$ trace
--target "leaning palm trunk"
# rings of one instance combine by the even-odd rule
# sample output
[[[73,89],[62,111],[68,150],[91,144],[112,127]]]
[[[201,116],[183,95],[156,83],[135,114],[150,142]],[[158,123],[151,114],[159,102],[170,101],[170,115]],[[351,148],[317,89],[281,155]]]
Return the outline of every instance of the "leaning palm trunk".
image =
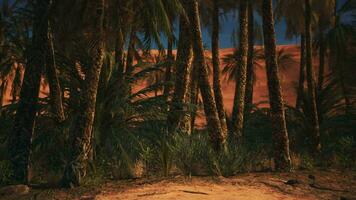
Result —
[[[56,68],[55,56],[52,33],[51,33],[50,27],[49,29],[47,35],[46,67],[46,72],[48,79],[49,86],[50,92],[50,99],[52,110],[52,112],[58,124],[65,120],[65,116],[63,104],[63,98],[61,87],[59,81],[58,74]]]
[[[0,85],[0,114],[1,116],[1,111],[3,104],[4,98],[3,98],[5,93],[5,89],[6,83],[5,85],[6,81],[4,80],[3,79]]]
[[[191,32],[192,30],[192,35],[194,54],[199,71],[199,86],[200,90],[203,100],[204,105],[204,109],[207,120],[207,125],[212,145],[215,151],[220,151],[225,143],[226,137],[223,132],[219,118],[213,93],[211,86],[209,82],[208,71],[205,59],[202,39],[202,35],[200,25],[199,15],[198,4],[197,0],[184,0],[185,5],[187,5],[187,12],[189,16],[190,26]]]
[[[247,81],[246,88],[245,103],[246,105],[244,117],[246,120],[246,116],[251,112],[253,104],[254,74],[254,18],[253,7],[252,3],[249,3],[248,8],[248,49],[247,70]]]
[[[192,62],[194,63],[192,71],[190,86],[190,102],[193,108],[191,114],[191,130],[194,131],[195,124],[198,110],[199,106],[198,104],[199,96],[199,87],[198,83],[199,71],[198,64],[197,66],[196,61]]]
[[[305,39],[305,33],[301,34],[301,38],[300,53],[300,66],[299,79],[297,91],[296,108],[297,110],[301,109],[304,97],[304,91],[305,73],[306,58],[305,49],[305,44],[306,46]]]
[[[125,73],[128,79],[131,76],[134,70],[133,67],[135,52],[135,45],[136,35],[136,31],[134,26],[132,26],[131,29],[130,33],[129,44],[127,52],[126,63],[126,68]]]
[[[241,1],[240,4],[240,18],[239,16],[240,24],[239,50],[238,76],[236,81],[234,101],[232,116],[232,133],[234,137],[238,140],[240,140],[242,136],[243,126],[244,120],[245,98],[246,93],[247,69],[248,47],[248,7],[246,1]]]
[[[310,0],[305,0],[305,26],[306,48],[306,72],[307,78],[308,92],[310,100],[310,118],[311,128],[312,128],[310,137],[311,145],[311,153],[315,154],[320,152],[321,147],[320,138],[319,123],[317,107],[316,100],[316,90],[314,77],[314,73],[312,55],[312,27],[311,23],[312,17],[311,3]]]
[[[218,112],[222,130],[224,135],[227,135],[227,126],[225,113],[223,101],[223,98],[221,90],[220,76],[219,45],[219,0],[214,0],[214,7],[212,21],[213,21],[212,42],[212,51],[213,73],[213,83],[214,95],[216,103],[217,110]]]
[[[278,171],[289,171],[291,168],[291,161],[289,151],[289,143],[287,130],[286,125],[284,106],[283,102],[280,82],[278,72],[278,68],[276,56],[276,43],[274,25],[274,21],[272,7],[272,0],[263,0],[263,5],[262,9],[263,13],[263,29],[265,49],[266,63],[269,94],[270,106],[270,111],[272,123],[273,151],[274,158],[275,164],[275,169]]]
[[[124,15],[123,12],[124,12],[120,5],[122,3],[121,0],[117,0],[117,5],[118,9],[117,14],[117,23],[116,38],[117,36],[115,43],[115,61],[117,65],[118,71],[118,79],[119,87],[122,87],[122,82],[123,84],[125,66],[124,65],[124,52],[125,40],[123,32],[123,26],[122,19]]]
[[[184,117],[187,113],[187,108],[186,104],[190,79],[190,75],[192,63],[193,51],[192,53],[191,36],[188,21],[184,15],[181,15],[180,20],[180,28],[178,48],[176,63],[175,65],[176,69],[176,73],[175,88],[171,103],[170,110],[167,121],[168,125],[168,132],[171,133],[178,131],[184,132],[189,134],[190,132],[188,127],[190,126],[190,122],[185,123],[186,121]]]
[[[172,36],[168,38],[167,59],[167,65],[165,73],[165,85],[163,93],[164,96],[166,101],[168,101],[171,90],[170,82],[172,78],[172,63],[174,62],[173,49],[173,36]],[[171,25],[172,27],[172,22]]]
[[[89,40],[94,41],[90,49],[91,59],[91,66],[86,72],[86,77],[83,86],[83,92],[80,98],[80,108],[78,118],[76,119],[75,126],[72,133],[72,147],[69,161],[65,169],[62,181],[64,187],[70,187],[79,186],[86,174],[87,168],[87,163],[89,159],[89,155],[92,150],[92,134],[96,103],[96,99],[100,74],[103,63],[104,52],[103,31],[104,5],[104,0],[90,0],[88,7],[90,13],[89,18],[93,22],[91,27],[88,27],[88,31],[92,34]]]
[[[119,26],[117,32],[117,37],[115,47],[115,61],[117,65],[118,69],[118,79],[119,87],[121,87],[123,82],[124,76],[124,72],[125,68],[123,59],[124,57],[124,48],[125,42],[124,37],[122,31],[122,29],[119,24]]]
[[[325,64],[325,44],[324,35],[321,31],[319,38],[320,42],[319,47],[319,65],[318,82],[318,92],[320,93],[322,91],[324,82]]]
[[[31,51],[29,51],[26,69],[23,84],[21,91],[13,129],[9,143],[9,155],[14,168],[14,178],[16,182],[24,183],[28,183],[28,174],[30,151],[31,141],[35,126],[35,120],[38,107],[38,99],[42,70],[45,64],[45,60],[46,42],[48,26],[48,11],[50,4],[50,0],[36,0],[34,3],[34,20]]]

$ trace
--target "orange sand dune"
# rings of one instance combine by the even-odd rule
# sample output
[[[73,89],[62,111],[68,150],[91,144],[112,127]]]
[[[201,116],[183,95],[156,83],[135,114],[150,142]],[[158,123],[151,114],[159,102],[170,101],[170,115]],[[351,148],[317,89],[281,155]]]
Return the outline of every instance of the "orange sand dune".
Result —
[[[280,79],[281,77],[283,95],[284,99],[287,104],[294,105],[296,99],[295,90],[295,86],[298,80],[299,74],[299,61],[300,57],[299,52],[299,46],[293,45],[287,45],[283,46],[278,46],[278,48],[283,48],[294,57],[295,63],[287,67],[287,70],[283,71],[280,71]],[[263,67],[257,69],[256,75],[257,81],[254,90],[254,103],[265,102],[259,106],[268,106],[268,92],[266,74],[265,69],[263,61],[262,63]],[[233,103],[235,86],[235,82],[229,82],[222,76],[222,89],[224,100],[225,107],[228,112],[231,112]],[[234,49],[232,48],[225,49],[221,49],[220,54],[221,58],[229,54],[233,53]],[[10,93],[10,85],[8,85],[8,89],[5,93],[4,104],[8,104],[11,100]],[[44,97],[48,95],[48,86],[42,84],[41,88],[41,92],[40,96]],[[144,82],[135,86],[134,90],[138,90],[144,87],[147,84]],[[225,67],[223,61],[221,61],[221,68]],[[207,52],[208,57],[211,52]],[[153,54],[157,53],[153,51]]]

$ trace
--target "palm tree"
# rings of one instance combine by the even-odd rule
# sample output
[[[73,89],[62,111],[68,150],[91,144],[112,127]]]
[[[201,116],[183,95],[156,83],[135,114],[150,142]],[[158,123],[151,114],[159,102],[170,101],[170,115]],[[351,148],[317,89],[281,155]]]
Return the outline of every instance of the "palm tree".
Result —
[[[53,41],[53,39],[50,22],[48,20],[48,28],[46,46],[47,44],[46,55],[46,73],[49,85],[50,91],[50,98],[52,110],[57,122],[60,123],[64,121],[65,119],[65,114],[63,104],[62,94],[62,90],[59,82],[58,73],[56,68],[55,53]]]
[[[120,87],[121,87],[124,77],[125,68],[124,61],[124,48],[125,44],[124,29],[124,24],[123,19],[126,13],[125,12],[123,2],[122,0],[116,0],[116,5],[117,11],[115,12],[116,16],[116,31],[117,37],[115,43],[115,62],[117,63],[118,73],[118,80]]]
[[[235,137],[239,139],[242,135],[244,119],[245,98],[246,92],[247,69],[248,47],[248,3],[245,1],[241,1],[240,4],[239,16],[240,24],[239,50],[239,58],[238,77],[238,81],[236,81],[234,101],[232,115],[232,131]]]
[[[14,167],[14,178],[16,182],[24,183],[28,183],[28,172],[31,141],[35,126],[35,122],[38,106],[38,99],[42,70],[45,65],[45,57],[48,28],[48,12],[51,2],[50,0],[42,1],[37,0],[33,2],[34,7],[33,30],[31,50],[31,53],[28,53],[28,61],[25,73],[19,101],[11,137],[9,141],[9,156]]]
[[[218,112],[222,130],[224,135],[227,135],[227,126],[225,112],[223,101],[223,98],[221,90],[220,75],[220,67],[219,46],[219,29],[220,25],[219,20],[220,15],[219,14],[219,3],[222,3],[218,0],[214,0],[213,2],[212,25],[212,52],[213,74],[213,83],[214,95],[216,103],[217,110]]]
[[[225,143],[226,137],[222,130],[216,105],[211,86],[209,82],[208,71],[204,54],[204,50],[203,46],[201,29],[200,25],[198,4],[197,0],[184,0],[182,5],[186,5],[188,16],[189,16],[190,28],[192,32],[192,39],[194,54],[195,59],[199,69],[199,86],[203,100],[204,105],[204,109],[207,120],[207,124],[210,135],[211,142],[214,150],[219,152],[223,146],[221,146]]]
[[[238,56],[238,50],[236,50],[232,53],[227,55],[223,58],[223,61],[225,65],[223,71],[224,76],[226,77],[227,81],[237,81],[238,79],[237,73],[239,65],[237,64],[239,63]],[[277,63],[281,71],[287,71],[291,65],[295,64],[294,55],[284,48],[279,48],[278,47],[276,56],[277,62]],[[251,70],[252,72],[252,85],[250,90],[253,92],[253,88],[256,83],[256,72],[258,68],[262,68],[263,66],[260,62],[265,60],[264,49],[257,49],[255,48],[253,53],[252,62],[253,69]],[[254,94],[250,94],[251,96]],[[247,91],[246,94],[247,96]],[[244,113],[247,114],[249,113]]]
[[[246,106],[244,115],[245,119],[250,112],[252,108],[253,100],[253,94],[254,74],[254,47],[255,39],[254,34],[255,36],[254,17],[254,11],[252,2],[249,2],[248,7],[248,49],[247,70],[247,79],[245,97],[245,102]]]
[[[316,37],[315,38],[317,45],[319,49],[319,67],[318,80],[317,84],[318,92],[320,92],[323,88],[325,73],[325,59],[327,47],[327,41],[325,37],[325,32],[329,29],[333,22],[334,21],[336,21],[334,14],[334,9],[336,5],[337,0],[327,0],[325,1],[314,1],[312,7],[313,5],[315,16],[316,14],[317,22],[317,30],[318,32]]]
[[[299,110],[302,106],[303,101],[304,97],[304,92],[305,74],[306,57],[305,52],[306,45],[305,40],[305,36],[303,33],[301,36],[300,55],[300,65],[299,78],[297,91],[296,108],[297,109]]]
[[[297,92],[296,108],[299,109],[302,107],[304,91],[305,73],[305,62],[306,64],[305,55],[305,33],[304,18],[300,18],[300,13],[305,13],[304,3],[299,0],[291,0],[287,1],[279,0],[277,3],[276,14],[277,20],[282,21],[280,20],[285,20],[286,24],[287,24],[286,37],[290,39],[300,36],[300,56],[301,54],[300,65],[299,78]]]
[[[313,62],[312,53],[312,13],[311,4],[310,0],[305,0],[305,29],[306,51],[306,70],[308,90],[308,95],[310,99],[311,111],[310,121],[312,130],[311,131],[311,152],[316,153],[320,152],[321,148],[320,137],[319,123],[317,107],[316,100],[316,92],[314,76]]]
[[[75,129],[73,129],[73,133],[71,154],[69,161],[65,169],[63,178],[62,180],[63,186],[68,187],[78,186],[81,184],[82,178],[86,175],[87,165],[90,153],[92,150],[92,135],[96,103],[96,98],[100,74],[103,63],[104,51],[103,29],[104,15],[104,0],[92,0],[88,2],[88,20],[93,23],[86,29],[91,33],[89,40],[94,41],[89,49],[89,53],[91,57],[90,67],[86,72],[85,82],[83,86],[83,93],[80,98],[81,108],[78,118],[76,120]]]
[[[165,83],[164,92],[163,92],[167,102],[171,89],[170,83],[172,78],[172,65],[174,61],[173,49],[174,43],[174,36],[173,34],[169,36],[168,35],[167,42],[167,59],[166,57],[167,64],[165,76]],[[173,27],[172,16],[170,19],[170,25],[173,30]]]
[[[352,82],[353,78],[352,76],[353,72],[349,73],[349,71],[352,67],[354,65],[352,61],[350,63],[350,57],[353,57],[352,50],[348,49],[354,38],[351,36],[355,35],[354,29],[354,25],[351,25],[343,23],[342,20],[343,15],[350,12],[355,13],[356,8],[355,1],[349,0],[344,3],[338,11],[337,6],[338,1],[335,0],[334,5],[333,3],[334,9],[332,20],[333,22],[325,37],[325,38],[329,52],[329,66],[331,71],[331,75],[337,78],[343,93],[345,105],[345,113],[350,113],[353,109],[352,88],[348,87],[348,83]]]
[[[270,111],[272,123],[273,149],[274,154],[275,167],[277,171],[289,171],[291,168],[291,161],[289,151],[289,146],[288,131],[287,133],[285,114],[280,82],[278,72],[278,64],[276,58],[276,43],[274,26],[274,22],[272,0],[263,0],[262,10],[263,12],[262,18],[263,20],[263,27],[265,50],[267,74],[269,92],[270,106]]]
[[[186,115],[186,110],[183,105],[187,103],[188,87],[190,83],[190,77],[192,62],[193,55],[192,48],[191,34],[188,20],[184,14],[181,14],[180,19],[180,31],[179,36],[177,57],[175,66],[176,68],[176,74],[175,87],[170,108],[170,112],[167,119],[168,125],[168,132],[171,133],[177,131],[178,127],[183,132],[190,133],[187,129],[186,123],[183,123],[184,119],[184,115]]]

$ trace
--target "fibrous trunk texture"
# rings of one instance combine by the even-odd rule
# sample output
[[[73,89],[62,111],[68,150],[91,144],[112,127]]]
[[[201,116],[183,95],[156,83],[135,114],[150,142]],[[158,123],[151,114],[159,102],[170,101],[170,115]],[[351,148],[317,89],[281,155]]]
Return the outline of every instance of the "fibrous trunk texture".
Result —
[[[220,74],[219,41],[219,4],[220,0],[214,0],[214,7],[212,21],[213,21],[212,40],[212,51],[213,73],[213,83],[214,95],[216,103],[217,110],[218,112],[222,130],[224,135],[227,135],[227,125],[224,106],[222,93],[221,90]]]
[[[163,93],[166,101],[168,101],[171,90],[171,86],[170,84],[172,77],[172,66],[174,61],[173,50],[173,36],[172,36],[168,38],[167,57],[167,64],[165,74],[165,84],[164,91]],[[171,25],[172,27],[172,22]]]
[[[252,3],[249,3],[248,8],[248,50],[247,71],[247,81],[246,88],[245,103],[246,105],[245,110],[245,114],[244,118],[246,119],[246,117],[252,110],[253,102],[254,72],[254,18],[253,7]]]
[[[305,0],[305,26],[306,48],[306,70],[308,90],[308,93],[310,105],[310,116],[309,116],[311,127],[310,141],[311,145],[311,153],[315,154],[319,153],[321,149],[320,136],[319,123],[317,107],[316,98],[316,89],[315,84],[314,73],[312,53],[312,15],[311,4],[310,0]]]
[[[46,72],[48,80],[50,92],[50,100],[51,104],[52,112],[57,122],[58,123],[62,123],[65,119],[65,114],[63,104],[63,97],[58,75],[56,67],[55,57],[55,53],[54,49],[52,31],[51,33],[50,22],[48,26],[49,27],[47,35],[47,41],[46,62]]]
[[[319,38],[320,42],[319,47],[319,65],[318,82],[318,92],[320,93],[323,89],[324,80],[325,66],[325,44],[324,35],[321,31]]]
[[[72,130],[71,137],[72,135],[71,153],[69,161],[65,169],[62,181],[63,186],[68,187],[72,187],[79,186],[86,174],[87,168],[87,163],[89,160],[90,153],[92,150],[92,135],[94,118],[95,114],[96,100],[100,74],[103,63],[104,53],[103,26],[104,10],[104,0],[90,0],[88,7],[88,17],[93,23],[87,30],[92,34],[87,40],[96,41],[95,45],[91,45],[90,53],[91,55],[91,67],[87,70],[83,86],[83,91],[80,97],[80,107],[79,114],[76,120],[74,129]]]
[[[14,176],[15,182],[24,183],[28,183],[28,175],[31,141],[35,126],[35,120],[38,109],[38,98],[41,79],[41,73],[45,64],[46,58],[46,45],[48,29],[48,15],[47,15],[50,4],[50,0],[37,0],[33,2],[34,4],[34,13],[31,51],[28,51],[27,57],[27,63],[22,87],[12,133],[9,142],[9,155],[14,168]]]
[[[247,1],[240,1],[240,9],[239,16],[240,24],[239,47],[239,55],[238,72],[238,76],[236,80],[235,92],[233,109],[232,116],[232,134],[236,140],[240,140],[242,137],[244,118],[245,101],[247,78],[247,69],[248,47],[248,6]]]
[[[298,110],[302,108],[302,106],[304,98],[304,91],[305,73],[306,57],[305,48],[305,44],[306,46],[305,39],[305,34],[301,34],[300,54],[300,67],[299,78],[297,95],[296,104],[296,109],[298,109]]]
[[[275,34],[273,13],[272,0],[263,0],[263,5],[262,9],[263,13],[263,29],[265,49],[266,67],[268,83],[270,106],[270,112],[272,124],[273,149],[273,153],[275,165],[275,169],[278,171],[289,171],[291,168],[291,161],[289,151],[289,142],[286,124],[284,106],[281,89],[280,81],[278,71],[278,67],[276,55],[276,43]]]
[[[180,29],[178,47],[177,57],[175,66],[176,70],[175,90],[173,95],[169,113],[167,121],[168,123],[168,132],[171,133],[178,131],[185,132],[189,134],[190,133],[187,123],[190,127],[190,122],[186,123],[185,122],[184,116],[188,114],[188,111],[186,103],[187,98],[189,85],[193,54],[192,49],[191,35],[190,29],[187,18],[183,15],[181,15],[180,20]]]
[[[199,86],[203,101],[205,114],[207,121],[207,127],[210,135],[210,139],[214,150],[216,151],[220,151],[225,143],[226,137],[223,132],[221,126],[211,85],[210,86],[209,80],[208,71],[204,54],[204,50],[203,46],[199,15],[198,4],[197,0],[184,0],[184,3],[187,5],[190,24],[190,28],[192,32],[192,37],[195,60],[199,68]]]

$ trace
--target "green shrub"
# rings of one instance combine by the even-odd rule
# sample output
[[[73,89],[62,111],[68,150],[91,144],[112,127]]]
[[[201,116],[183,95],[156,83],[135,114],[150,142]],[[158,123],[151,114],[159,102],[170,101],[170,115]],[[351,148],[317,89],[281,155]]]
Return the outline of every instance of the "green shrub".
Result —
[[[177,134],[174,138],[174,151],[175,165],[183,174],[188,175],[202,175],[206,174],[207,169],[206,164],[206,160],[208,157],[210,149],[207,137],[206,138],[207,133],[199,133],[195,132],[191,135],[183,134]]]
[[[13,173],[13,169],[11,164],[10,161],[6,160],[2,160],[1,162],[0,160],[0,185],[5,185],[10,183],[14,174]]]

